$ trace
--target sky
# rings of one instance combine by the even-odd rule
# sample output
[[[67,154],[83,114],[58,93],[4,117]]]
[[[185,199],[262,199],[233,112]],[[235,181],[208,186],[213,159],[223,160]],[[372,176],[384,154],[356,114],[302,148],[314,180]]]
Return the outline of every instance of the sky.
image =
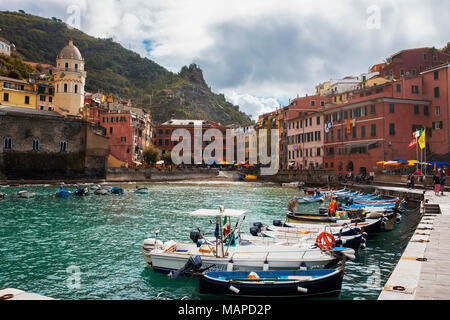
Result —
[[[258,115],[288,104],[294,97],[314,94],[316,85],[325,81],[363,73],[376,64],[402,49],[433,46],[443,48],[448,41],[450,1],[446,0],[322,0],[157,0],[13,0],[0,0],[0,10],[16,11],[21,9],[28,13],[50,18],[56,17],[92,36],[103,38],[112,38],[127,48],[149,58],[173,72],[179,72],[182,66],[195,63],[201,67],[206,81],[215,93],[223,93],[229,101],[240,106],[242,110],[256,119]]]

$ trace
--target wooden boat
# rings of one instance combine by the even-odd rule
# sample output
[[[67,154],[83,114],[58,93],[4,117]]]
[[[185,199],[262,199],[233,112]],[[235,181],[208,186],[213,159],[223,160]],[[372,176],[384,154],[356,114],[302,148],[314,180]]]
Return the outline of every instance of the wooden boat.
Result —
[[[319,196],[301,197],[295,197],[294,199],[299,203],[311,203],[324,201],[325,197],[324,195],[317,195]]]
[[[89,189],[87,188],[78,188],[78,187],[74,190],[74,194],[78,196],[87,196],[89,193]]]
[[[190,235],[193,242],[189,243],[171,240],[164,243],[156,239],[145,239],[142,248],[145,261],[153,268],[155,272],[168,273],[182,268],[192,256],[200,256],[205,267],[213,266],[219,270],[286,270],[298,268],[302,264],[309,268],[323,268],[333,265],[344,256],[354,259],[354,250],[349,248],[324,250],[299,244],[285,246],[273,244],[264,245],[262,244],[244,245],[227,240],[239,233],[246,211],[242,210],[225,210],[222,206],[220,210],[201,209],[190,213],[190,217],[216,217],[215,241],[207,241],[199,231],[195,231]],[[222,221],[226,216],[227,219],[238,218],[235,227],[230,229],[225,238],[222,232]]]
[[[286,213],[286,218],[289,222],[293,220],[297,222],[316,223],[334,223],[340,220],[345,220],[348,222],[355,222],[355,219],[360,219],[357,221],[361,221],[366,218],[366,214],[364,210],[348,210],[344,211],[338,210],[334,216],[329,216],[328,214],[324,213],[310,214],[312,213],[302,213],[290,212]]]
[[[148,189],[147,187],[140,187],[136,185],[136,188],[134,192],[138,194],[147,194],[149,190]]]
[[[64,198],[69,196],[70,195],[70,191],[66,190],[68,189],[61,188],[55,192],[55,196],[60,198]]]
[[[32,191],[22,190],[24,191],[19,191],[17,194],[19,198],[27,198],[25,199],[33,198],[35,195],[35,191],[31,192]]]
[[[111,193],[114,194],[120,195],[124,194],[124,192],[122,188],[118,187],[112,187],[110,190]]]
[[[306,270],[261,271],[237,271],[229,272],[225,271],[213,272],[205,272],[199,278],[199,292],[217,294],[240,297],[260,297],[275,298],[290,297],[294,298],[307,297],[334,297],[338,296],[341,290],[344,273],[344,265],[336,269]]]

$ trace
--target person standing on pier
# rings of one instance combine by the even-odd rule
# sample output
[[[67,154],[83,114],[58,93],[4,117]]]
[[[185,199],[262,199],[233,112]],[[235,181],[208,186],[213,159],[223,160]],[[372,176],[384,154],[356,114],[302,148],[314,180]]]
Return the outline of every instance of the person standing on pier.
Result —
[[[445,173],[443,169],[441,172],[440,183],[441,196],[442,195],[444,195],[445,181]]]
[[[439,194],[440,188],[440,179],[438,175],[437,174],[433,176],[434,184],[434,191],[436,196],[440,195]]]
[[[415,185],[415,175],[413,174],[411,174],[410,179],[410,188],[413,189],[414,189]]]

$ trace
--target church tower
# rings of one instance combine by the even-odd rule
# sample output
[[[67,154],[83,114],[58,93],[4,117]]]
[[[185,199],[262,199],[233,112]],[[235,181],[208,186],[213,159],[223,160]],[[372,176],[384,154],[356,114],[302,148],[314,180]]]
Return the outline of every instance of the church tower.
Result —
[[[83,117],[84,95],[84,90],[86,75],[84,68],[85,62],[77,47],[73,45],[73,41],[71,39],[56,58],[56,71],[54,72],[55,90],[55,99],[54,103],[55,107],[55,111],[63,115],[68,115],[80,117]]]

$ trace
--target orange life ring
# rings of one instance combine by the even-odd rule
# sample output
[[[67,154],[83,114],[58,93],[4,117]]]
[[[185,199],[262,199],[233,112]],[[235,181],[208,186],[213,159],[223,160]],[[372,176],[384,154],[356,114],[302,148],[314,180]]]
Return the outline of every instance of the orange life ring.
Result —
[[[322,249],[326,249],[330,250],[335,246],[336,242],[334,237],[331,233],[327,233],[324,232],[320,233],[316,240],[316,244]]]

